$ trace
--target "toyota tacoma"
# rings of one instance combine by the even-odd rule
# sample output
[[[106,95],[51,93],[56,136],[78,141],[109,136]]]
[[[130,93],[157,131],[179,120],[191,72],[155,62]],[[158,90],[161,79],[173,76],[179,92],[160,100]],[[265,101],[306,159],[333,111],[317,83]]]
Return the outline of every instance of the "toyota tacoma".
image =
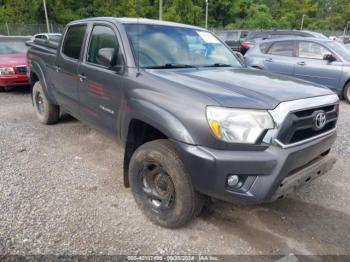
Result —
[[[37,117],[44,124],[58,123],[61,110],[111,135],[125,146],[123,175],[125,187],[130,187],[138,206],[149,219],[159,225],[172,228],[181,226],[199,214],[206,198],[211,197],[237,203],[259,203],[273,201],[287,196],[300,186],[324,174],[331,168],[335,161],[329,152],[335,140],[339,105],[338,96],[323,86],[272,73],[247,68],[229,48],[217,37],[203,28],[175,23],[144,19],[103,17],[80,20],[69,23],[58,45],[50,44],[35,39],[27,54],[30,80],[32,84],[32,99]]]

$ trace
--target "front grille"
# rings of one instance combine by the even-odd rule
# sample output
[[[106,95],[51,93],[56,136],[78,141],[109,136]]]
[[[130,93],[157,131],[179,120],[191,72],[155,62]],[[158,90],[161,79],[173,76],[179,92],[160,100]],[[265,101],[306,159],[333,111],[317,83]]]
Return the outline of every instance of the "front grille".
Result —
[[[277,140],[286,145],[295,143],[303,141],[322,134],[335,128],[337,123],[338,113],[338,105],[329,105],[327,106],[318,107],[305,110],[301,110],[289,113],[281,127]],[[320,112],[324,112],[326,116],[326,124],[322,129],[318,130],[315,127],[315,116]]]
[[[25,74],[27,71],[27,67],[25,66],[17,66],[15,69],[16,73]]]

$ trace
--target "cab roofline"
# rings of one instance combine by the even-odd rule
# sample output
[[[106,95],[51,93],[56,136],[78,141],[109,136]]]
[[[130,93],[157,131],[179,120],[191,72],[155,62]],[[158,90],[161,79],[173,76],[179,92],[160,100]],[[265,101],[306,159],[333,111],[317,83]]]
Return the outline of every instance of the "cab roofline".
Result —
[[[139,23],[139,24],[160,25],[178,27],[191,28],[201,30],[207,30],[203,28],[196,26],[185,24],[173,22],[160,20],[150,19],[145,18],[125,17],[95,17],[93,18],[89,18],[72,21],[72,22],[67,25],[70,25],[85,22],[90,22],[103,21],[107,22],[116,23],[115,22],[123,24],[135,24]]]

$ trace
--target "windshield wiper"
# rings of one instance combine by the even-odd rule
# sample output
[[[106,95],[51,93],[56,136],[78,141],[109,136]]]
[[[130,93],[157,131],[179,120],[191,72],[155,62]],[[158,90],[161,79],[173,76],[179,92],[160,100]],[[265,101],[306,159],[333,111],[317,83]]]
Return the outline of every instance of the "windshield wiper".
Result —
[[[223,63],[213,63],[215,64],[205,65],[203,66],[205,67],[232,67],[232,65]]]
[[[167,63],[167,64],[156,66],[148,66],[143,68],[148,69],[160,69],[177,68],[198,68],[197,66],[188,64],[174,63]]]

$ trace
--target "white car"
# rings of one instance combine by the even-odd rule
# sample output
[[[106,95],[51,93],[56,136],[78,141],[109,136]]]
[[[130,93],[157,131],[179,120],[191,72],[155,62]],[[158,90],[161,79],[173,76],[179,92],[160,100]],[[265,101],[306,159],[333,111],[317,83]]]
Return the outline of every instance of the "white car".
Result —
[[[48,40],[52,41],[57,42],[60,40],[62,34],[58,33],[38,33],[40,34],[36,34],[32,37],[32,41],[34,41],[36,39],[41,39]]]

